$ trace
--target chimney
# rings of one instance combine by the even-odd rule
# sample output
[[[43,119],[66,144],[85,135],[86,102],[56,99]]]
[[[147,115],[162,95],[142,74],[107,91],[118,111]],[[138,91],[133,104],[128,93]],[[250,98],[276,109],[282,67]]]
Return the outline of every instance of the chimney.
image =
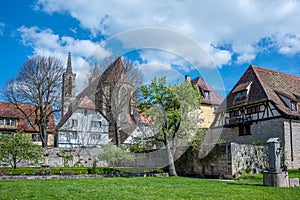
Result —
[[[185,78],[186,83],[187,82],[191,82],[191,78],[190,75],[186,75]]]

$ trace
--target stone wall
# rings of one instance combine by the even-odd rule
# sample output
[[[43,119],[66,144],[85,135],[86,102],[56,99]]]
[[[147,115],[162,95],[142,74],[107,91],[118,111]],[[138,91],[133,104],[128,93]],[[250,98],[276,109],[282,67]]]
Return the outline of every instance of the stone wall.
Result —
[[[226,141],[227,142],[233,142],[241,144],[250,144],[256,142],[260,140],[264,145],[269,138],[279,137],[282,142],[284,142],[284,123],[285,119],[281,118],[278,119],[271,119],[252,123],[250,129],[251,135],[239,136],[239,129],[238,127],[230,128],[223,128],[221,136],[221,139]]]
[[[238,127],[230,128],[223,128],[220,138],[226,142],[233,142],[241,144],[251,144],[260,141],[265,145],[266,141],[270,138],[276,137],[280,138],[281,143],[280,145],[282,149],[286,166],[290,169],[295,169],[300,168],[300,124],[299,120],[293,120],[281,118],[276,119],[271,119],[263,121],[256,122],[251,124],[251,135],[239,136],[238,133]]]
[[[48,159],[48,163],[50,167],[58,167],[71,166],[69,167],[78,166],[84,166],[88,167],[92,166],[93,162],[99,153],[103,152],[101,148],[49,148],[48,150],[49,154]],[[40,164],[34,165],[26,161],[22,162],[17,166],[40,166]],[[106,162],[98,161],[96,166],[104,166]]]
[[[176,162],[176,167],[178,174],[186,176],[208,177],[219,178],[217,177],[230,178],[235,177],[239,173],[247,172],[250,173],[258,173],[267,167],[266,155],[266,151],[265,147],[261,146],[249,145],[233,143],[227,144],[216,144],[209,153],[205,157],[200,159],[198,156],[200,154],[198,150],[194,150],[191,148],[179,159]]]
[[[298,119],[298,121],[292,120],[286,120],[284,123],[285,140],[285,144],[283,149],[285,157],[285,164],[287,165],[288,169],[295,169],[300,168],[300,123]]]

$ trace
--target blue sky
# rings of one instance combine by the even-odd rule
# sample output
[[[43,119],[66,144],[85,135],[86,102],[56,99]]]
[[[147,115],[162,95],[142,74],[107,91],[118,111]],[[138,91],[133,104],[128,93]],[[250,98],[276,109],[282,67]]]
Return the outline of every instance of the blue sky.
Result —
[[[201,1],[184,0],[178,1],[164,0],[166,1],[154,0],[139,1],[133,0],[123,1],[113,0],[109,1],[55,0],[25,0],[21,1],[11,0],[1,4],[0,11],[0,84],[1,88],[8,79],[16,75],[20,66],[30,57],[38,54],[55,56],[61,59],[64,65],[66,64],[68,52],[72,53],[73,68],[77,75],[78,91],[85,86],[93,62],[101,63],[103,59],[113,54],[126,56],[133,60],[143,72],[147,83],[154,76],[166,76],[169,80],[182,79],[188,74],[194,78],[201,75],[223,96],[229,92],[250,64],[300,76],[300,2],[295,0],[278,1],[266,0],[244,0],[239,2],[234,0],[216,1],[207,0]]]

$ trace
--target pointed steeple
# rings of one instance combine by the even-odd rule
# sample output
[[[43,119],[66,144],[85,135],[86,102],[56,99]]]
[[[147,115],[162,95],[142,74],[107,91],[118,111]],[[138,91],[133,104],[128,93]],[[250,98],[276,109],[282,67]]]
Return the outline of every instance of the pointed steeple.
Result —
[[[93,71],[92,75],[89,79],[89,85],[93,84],[94,81],[100,76],[99,71],[97,64],[96,62],[93,69]]]
[[[68,55],[67,68],[66,73],[71,74],[73,73],[72,70],[71,54],[70,51]]]
[[[71,53],[69,52],[68,56],[67,67],[66,72],[63,73],[62,95],[62,106],[63,104],[62,112],[62,116],[67,113],[70,107],[74,104],[75,96],[75,91],[76,87],[75,83],[76,83],[75,77],[76,79],[76,74],[72,72]]]
[[[95,63],[93,71],[92,77],[95,77],[99,76],[99,71],[97,63]]]

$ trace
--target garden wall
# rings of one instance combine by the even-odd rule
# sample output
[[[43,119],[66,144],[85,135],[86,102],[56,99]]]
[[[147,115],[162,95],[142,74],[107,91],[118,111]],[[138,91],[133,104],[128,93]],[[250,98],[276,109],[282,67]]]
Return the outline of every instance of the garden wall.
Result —
[[[248,172],[249,173],[257,173],[261,171],[267,167],[267,163],[266,148],[263,146],[249,145],[233,143],[227,144],[216,144],[208,154],[208,155],[203,158],[199,159],[199,150],[195,150],[191,148],[179,159],[176,162],[176,169],[180,175],[189,176],[205,177],[218,178],[231,178],[237,176],[238,173]]]

